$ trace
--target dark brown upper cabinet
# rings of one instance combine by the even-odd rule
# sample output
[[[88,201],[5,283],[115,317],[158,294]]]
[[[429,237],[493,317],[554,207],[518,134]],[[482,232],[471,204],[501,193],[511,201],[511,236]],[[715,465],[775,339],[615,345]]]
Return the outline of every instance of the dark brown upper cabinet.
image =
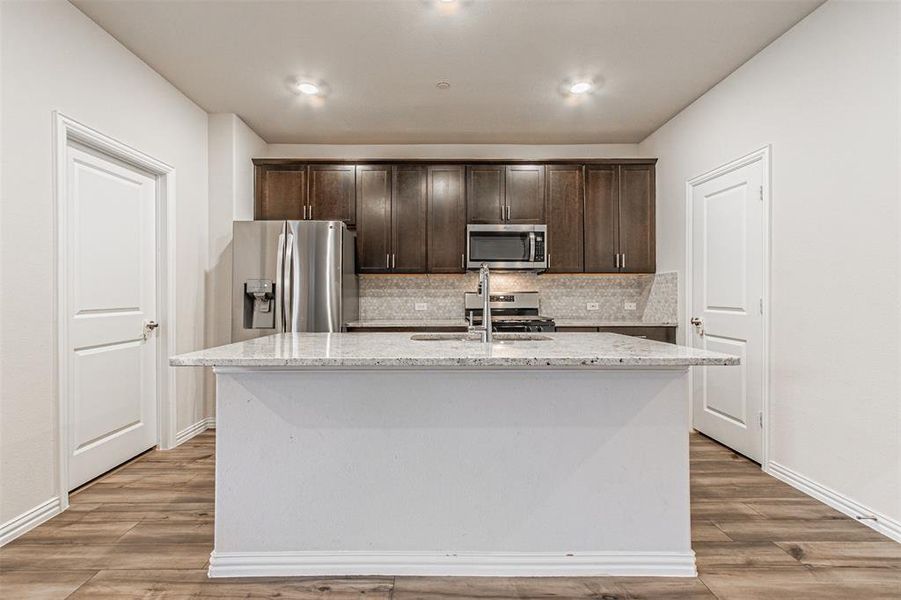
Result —
[[[428,273],[465,273],[465,233],[466,227],[465,176],[464,167],[456,165],[440,166],[427,166],[428,193]]]
[[[498,165],[471,165],[466,168],[466,203],[469,223],[504,223],[506,218],[505,167]]]
[[[307,202],[307,168],[303,165],[288,165],[263,168],[258,167],[255,174],[255,181],[256,197],[254,218],[258,220],[302,220]]]
[[[620,271],[630,273],[652,273],[656,271],[655,175],[655,167],[647,165],[620,165],[619,219],[620,227],[619,239],[620,257]]]
[[[362,273],[371,272],[390,272],[391,265],[391,166],[361,166],[356,167],[357,245],[357,270]]]
[[[425,167],[416,165],[400,165],[394,167],[392,189],[392,271],[400,273],[424,273],[427,269],[427,176]]]
[[[655,235],[655,166],[646,164],[625,164],[621,165],[589,165],[586,169],[586,183],[584,220],[585,272],[596,272],[653,273],[656,268]]]
[[[356,211],[355,206],[355,165],[319,165],[309,166],[309,176],[307,209],[305,218],[319,220],[342,220],[350,226],[355,224]]]
[[[584,239],[584,267],[586,272],[614,272],[618,271],[618,170],[618,165],[586,166],[585,179]]]
[[[582,272],[584,268],[583,225],[583,204],[584,198],[583,169],[582,165],[547,165],[546,170],[546,210],[548,230],[547,272],[558,273]]]
[[[412,165],[391,166],[383,165],[357,166],[357,251],[358,271],[365,273],[422,273],[426,271],[426,218],[427,214],[426,171],[424,167]]]
[[[469,165],[467,169],[467,187],[466,192],[468,216],[468,223],[516,223],[539,224],[544,222],[544,175],[544,165]]]
[[[548,223],[548,273],[651,273],[655,271],[655,159],[619,159],[549,160],[535,165],[512,161],[450,161],[443,163],[421,160],[394,161],[374,160],[359,165],[354,161],[329,160],[255,159],[255,219],[339,219],[358,229],[358,271],[366,273],[465,273],[466,223]]]
[[[545,220],[545,165],[511,165],[506,167],[506,201],[506,218],[504,222],[526,224],[543,224]]]

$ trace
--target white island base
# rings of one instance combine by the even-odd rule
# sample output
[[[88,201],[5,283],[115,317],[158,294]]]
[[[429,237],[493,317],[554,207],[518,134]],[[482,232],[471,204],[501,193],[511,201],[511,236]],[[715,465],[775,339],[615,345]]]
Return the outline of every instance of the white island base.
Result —
[[[687,367],[594,368],[370,368],[218,367],[215,541],[209,571],[210,577],[368,575],[597,576],[692,576],[697,573],[690,541]]]

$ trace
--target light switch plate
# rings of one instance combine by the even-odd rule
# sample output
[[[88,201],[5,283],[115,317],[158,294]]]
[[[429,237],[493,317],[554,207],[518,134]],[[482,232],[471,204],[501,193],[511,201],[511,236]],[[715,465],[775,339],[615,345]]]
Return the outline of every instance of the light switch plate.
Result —
[[[590,311],[595,311],[599,310],[599,303],[595,302],[588,302],[586,308]]]
[[[637,310],[637,304],[634,302],[630,302],[626,301],[625,303],[624,301],[624,310],[631,311]]]
[[[424,311],[428,310],[428,304],[426,303],[415,303],[414,306],[415,311]]]

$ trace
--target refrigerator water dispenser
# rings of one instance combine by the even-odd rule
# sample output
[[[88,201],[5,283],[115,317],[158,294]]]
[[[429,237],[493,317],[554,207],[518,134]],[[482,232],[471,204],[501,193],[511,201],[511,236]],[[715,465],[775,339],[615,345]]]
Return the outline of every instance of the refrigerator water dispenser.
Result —
[[[245,280],[244,287],[244,329],[275,329],[275,301],[274,284],[272,280],[262,279]]]

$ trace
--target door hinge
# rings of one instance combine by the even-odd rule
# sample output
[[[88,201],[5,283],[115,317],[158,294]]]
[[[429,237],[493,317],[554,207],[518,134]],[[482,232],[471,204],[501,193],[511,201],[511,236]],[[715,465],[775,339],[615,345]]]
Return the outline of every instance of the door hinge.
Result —
[[[764,307],[763,300],[761,297],[759,300],[759,312],[762,316],[764,313]]]
[[[763,185],[759,186],[759,200],[762,202],[764,198],[763,191]]]
[[[759,413],[758,411],[758,423],[760,428],[763,428],[763,414],[761,410]]]

